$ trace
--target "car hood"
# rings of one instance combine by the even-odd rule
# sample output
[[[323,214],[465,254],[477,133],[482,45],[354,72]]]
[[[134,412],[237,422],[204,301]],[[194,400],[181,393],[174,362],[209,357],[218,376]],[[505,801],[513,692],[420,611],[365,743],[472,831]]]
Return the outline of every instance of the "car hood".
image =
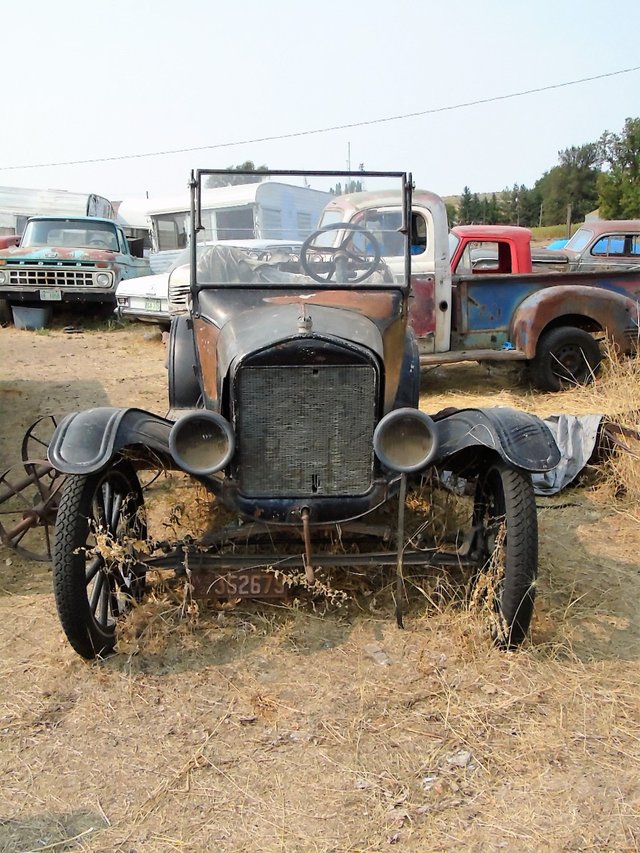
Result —
[[[118,285],[116,291],[116,297],[131,297],[140,296],[168,300],[168,285],[169,277],[167,273],[159,274],[132,278],[121,281]]]
[[[50,246],[45,247],[15,247],[0,252],[0,257],[8,262],[15,261],[54,261],[58,260],[65,261],[94,261],[113,262],[119,254],[109,250],[82,248],[70,248]]]

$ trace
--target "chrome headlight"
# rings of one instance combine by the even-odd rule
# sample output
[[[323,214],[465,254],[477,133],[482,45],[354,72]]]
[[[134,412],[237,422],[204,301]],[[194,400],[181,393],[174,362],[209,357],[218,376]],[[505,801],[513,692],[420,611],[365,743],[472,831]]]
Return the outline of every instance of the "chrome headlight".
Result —
[[[96,279],[96,283],[98,286],[105,287],[110,286],[111,282],[111,274],[102,272],[97,274]]]
[[[403,473],[412,473],[425,468],[436,456],[439,444],[437,428],[432,419],[425,413],[417,409],[409,408],[401,408],[387,414],[378,424],[374,433],[373,442],[376,455],[387,468]]]
[[[203,411],[188,414],[179,419],[172,428],[169,437],[169,448],[174,459],[181,469],[193,475],[200,476],[212,474],[224,468],[232,458],[235,448],[235,437],[232,427],[226,419],[214,412]]]
[[[5,284],[9,282],[9,275],[7,271],[1,270],[0,271],[0,284]]]

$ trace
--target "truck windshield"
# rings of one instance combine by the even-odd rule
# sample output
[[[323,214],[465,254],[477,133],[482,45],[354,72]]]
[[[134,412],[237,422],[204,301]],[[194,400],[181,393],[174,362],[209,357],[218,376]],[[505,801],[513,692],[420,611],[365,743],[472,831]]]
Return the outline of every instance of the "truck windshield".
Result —
[[[408,230],[412,233],[411,243],[403,231],[403,187],[401,176],[366,173],[353,183],[357,192],[343,193],[344,176],[336,175],[334,181],[325,173],[281,177],[274,173],[275,179],[269,202],[258,210],[258,220],[263,229],[276,221],[278,226],[272,235],[267,231],[264,236],[281,235],[281,240],[259,252],[258,246],[240,245],[259,241],[239,241],[235,233],[199,249],[195,273],[198,287],[221,285],[232,286],[292,286],[304,288],[406,284],[407,255],[409,251],[424,252],[426,245],[426,226],[423,220]],[[276,245],[293,235],[298,238],[289,245]],[[206,210],[202,210],[200,223],[206,231]]]
[[[118,251],[118,242],[116,228],[109,223],[99,221],[64,219],[36,219],[28,222],[21,242],[21,248],[37,247],[90,248],[104,249],[112,251]]]

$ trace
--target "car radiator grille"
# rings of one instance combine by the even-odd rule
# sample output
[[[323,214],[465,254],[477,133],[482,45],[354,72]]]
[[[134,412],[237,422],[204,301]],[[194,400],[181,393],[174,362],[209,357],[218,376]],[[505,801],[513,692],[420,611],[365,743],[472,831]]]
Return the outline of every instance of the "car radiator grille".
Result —
[[[303,497],[365,494],[371,485],[373,464],[373,435],[376,413],[376,370],[368,365],[325,365],[321,366],[265,366],[241,368],[237,376],[237,474],[241,492],[247,496],[264,497]]]
[[[68,286],[79,287],[87,287],[94,286],[95,271],[82,269],[50,268],[38,268],[21,267],[20,269],[9,269],[9,284],[42,287],[63,287]]]

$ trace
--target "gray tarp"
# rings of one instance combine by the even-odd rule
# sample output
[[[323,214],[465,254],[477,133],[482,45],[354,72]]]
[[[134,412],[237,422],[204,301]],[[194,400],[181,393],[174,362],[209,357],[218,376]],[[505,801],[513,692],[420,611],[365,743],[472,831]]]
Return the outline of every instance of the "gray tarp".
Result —
[[[544,419],[555,439],[562,456],[560,463],[548,472],[531,474],[536,495],[551,495],[560,491],[572,482],[586,465],[595,448],[598,429],[603,416],[594,414],[581,416],[565,415],[555,415]]]

